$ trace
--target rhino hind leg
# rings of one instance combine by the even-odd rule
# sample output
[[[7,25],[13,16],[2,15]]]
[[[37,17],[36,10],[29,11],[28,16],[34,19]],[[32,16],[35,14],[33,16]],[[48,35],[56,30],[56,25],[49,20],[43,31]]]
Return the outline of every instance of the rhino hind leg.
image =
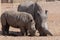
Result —
[[[2,34],[4,35],[8,35],[9,33],[9,25],[5,24],[7,25],[2,26]]]
[[[2,34],[4,35],[8,35],[9,33],[9,28],[6,24],[6,26],[2,27]]]

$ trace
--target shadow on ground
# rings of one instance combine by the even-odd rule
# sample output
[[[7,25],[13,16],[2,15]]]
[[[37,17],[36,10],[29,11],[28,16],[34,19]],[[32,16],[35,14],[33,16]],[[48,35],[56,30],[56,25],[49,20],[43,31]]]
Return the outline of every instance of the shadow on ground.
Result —
[[[3,35],[6,36],[22,36],[21,33],[22,32],[19,32],[9,31],[9,34],[7,35]],[[2,31],[0,31],[0,35],[2,35]]]

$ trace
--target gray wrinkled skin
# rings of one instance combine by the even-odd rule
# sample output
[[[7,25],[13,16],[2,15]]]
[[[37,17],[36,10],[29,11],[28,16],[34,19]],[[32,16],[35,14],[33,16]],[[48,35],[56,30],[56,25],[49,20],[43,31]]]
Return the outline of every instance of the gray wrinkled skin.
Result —
[[[19,5],[17,10],[21,12],[26,12],[32,14],[33,17],[35,21],[36,25],[35,25],[37,30],[39,31],[41,37],[42,36],[47,36],[47,34],[51,35],[52,37],[52,35],[49,31],[47,25],[47,11],[46,9],[44,13],[42,9],[37,3],[35,3],[31,1],[30,2],[26,2]]]
[[[35,29],[36,31],[35,27],[35,23],[31,14],[24,12],[19,12],[11,11],[7,11],[5,12],[1,15],[1,19],[2,29],[2,34],[4,35],[9,34],[9,26],[15,27],[16,28],[20,28],[21,30],[21,35],[24,35],[26,33],[27,36],[27,32],[25,31],[29,31],[30,35],[33,36],[35,35]]]

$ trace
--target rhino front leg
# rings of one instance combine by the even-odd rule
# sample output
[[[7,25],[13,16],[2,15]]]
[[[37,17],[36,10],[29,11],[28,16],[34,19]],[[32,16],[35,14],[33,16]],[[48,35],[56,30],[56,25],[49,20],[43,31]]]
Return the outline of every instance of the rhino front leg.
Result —
[[[27,28],[26,30],[25,28],[25,32],[26,36],[28,36],[28,32],[29,33]]]
[[[26,31],[24,27],[19,28],[21,29],[21,36],[24,36],[25,35],[25,31]]]

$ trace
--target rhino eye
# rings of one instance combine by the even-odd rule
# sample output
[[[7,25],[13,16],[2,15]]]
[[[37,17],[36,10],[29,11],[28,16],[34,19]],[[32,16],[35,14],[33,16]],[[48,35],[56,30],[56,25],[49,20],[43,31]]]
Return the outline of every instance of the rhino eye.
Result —
[[[30,20],[31,22],[33,21],[31,20]]]
[[[40,16],[38,12],[37,14],[39,16]]]

